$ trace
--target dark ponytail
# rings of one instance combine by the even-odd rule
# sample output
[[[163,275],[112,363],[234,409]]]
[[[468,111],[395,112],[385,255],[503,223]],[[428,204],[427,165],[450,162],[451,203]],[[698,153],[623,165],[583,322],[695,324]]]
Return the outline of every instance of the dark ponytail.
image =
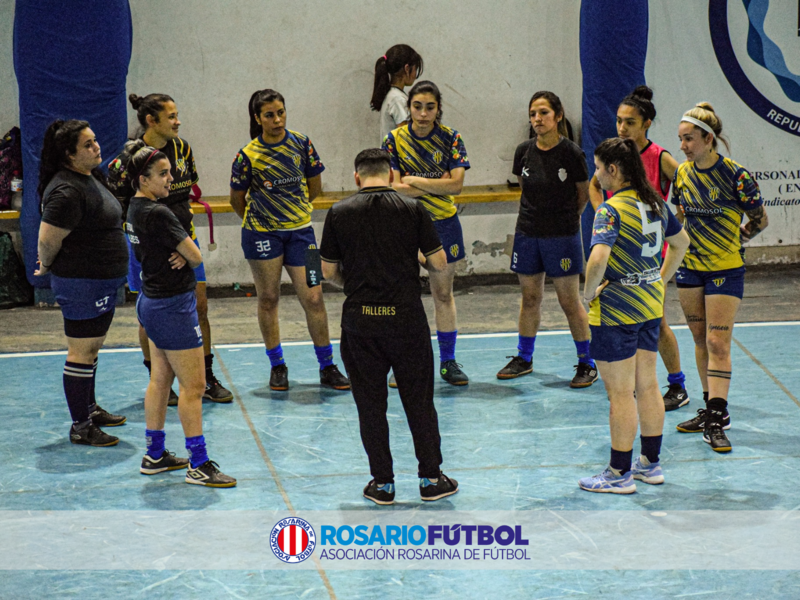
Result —
[[[595,150],[595,157],[607,167],[613,164],[620,169],[623,179],[630,182],[632,188],[637,192],[639,199],[660,215],[662,216],[665,205],[661,198],[648,180],[646,174],[639,150],[634,140],[617,138],[604,139]]]
[[[74,155],[77,151],[77,145],[82,131],[90,127],[88,122],[80,120],[63,120],[59,119],[52,122],[45,132],[40,159],[39,182],[37,190],[41,200],[48,184],[58,171],[69,167],[68,155]],[[99,179],[104,183],[104,179],[100,175]]]
[[[149,146],[141,139],[127,141],[124,147],[121,156],[121,160],[124,165],[133,189],[139,190],[139,176],[149,176],[153,166],[158,160],[167,158],[164,153]]]
[[[173,98],[165,94],[154,93],[143,97],[138,96],[134,94],[130,94],[128,98],[131,105],[136,112],[138,121],[143,129],[142,133],[147,130],[148,125],[146,119],[147,115],[152,116],[157,123],[159,120],[158,114],[164,109],[164,104],[168,102],[174,102]]]
[[[430,81],[425,80],[415,83],[408,94],[407,105],[410,111],[412,101],[415,96],[420,94],[429,93],[433,95],[437,103],[437,109],[436,123],[440,124],[443,113],[441,93],[437,85]]]
[[[262,132],[262,127],[256,119],[256,116],[260,114],[261,109],[263,105],[278,100],[285,106],[285,101],[283,96],[277,91],[270,89],[263,89],[253,93],[248,104],[249,116],[249,124],[250,138],[253,139],[259,136]]]
[[[417,78],[423,73],[423,61],[420,55],[410,46],[403,44],[398,44],[390,48],[385,55],[376,60],[373,92],[370,104],[373,111],[380,111],[383,102],[390,89],[392,78],[407,65],[417,70]]]
[[[644,121],[650,120],[654,120],[656,116],[656,110],[652,101],[653,95],[652,89],[645,85],[640,85],[634,91],[623,99],[620,105],[626,105],[636,109]]]

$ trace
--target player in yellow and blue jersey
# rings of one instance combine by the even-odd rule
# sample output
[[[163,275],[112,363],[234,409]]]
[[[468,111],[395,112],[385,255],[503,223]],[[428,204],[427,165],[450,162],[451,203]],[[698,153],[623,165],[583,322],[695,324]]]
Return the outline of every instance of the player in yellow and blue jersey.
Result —
[[[696,360],[706,407],[699,410],[696,417],[676,426],[680,432],[703,432],[705,441],[717,452],[728,452],[733,448],[724,431],[730,428],[730,417],[727,405],[732,369],[730,350],[735,317],[743,295],[745,269],[740,245],[759,234],[769,224],[759,189],[748,171],[736,162],[717,153],[717,145],[722,133],[722,123],[709,103],[700,103],[684,114],[678,129],[681,148],[688,160],[678,167],[673,180],[672,202],[678,206],[692,244],[676,277],[681,305],[694,339]],[[742,226],[744,214],[750,220]]]
[[[242,249],[252,271],[258,298],[258,321],[271,365],[270,389],[282,391],[289,388],[288,369],[284,361],[280,340],[278,309],[282,268],[286,267],[306,316],[309,330],[320,366],[320,381],[322,385],[342,390],[350,389],[350,383],[333,362],[333,352],[330,340],[327,315],[320,284],[310,288],[306,282],[306,252],[318,248],[311,222],[312,202],[322,190],[321,175],[324,167],[310,139],[305,135],[286,129],[286,112],[284,97],[274,90],[266,89],[253,93],[249,105],[251,142],[237,153],[232,168],[230,202],[238,216],[242,218]]]
[[[393,187],[402,194],[418,199],[429,212],[446,253],[448,264],[444,271],[429,273],[434,305],[440,357],[440,376],[451,385],[466,385],[470,381],[454,358],[457,333],[457,319],[453,288],[456,263],[466,257],[462,231],[453,197],[461,193],[466,171],[470,166],[463,140],[457,131],[441,124],[441,95],[437,86],[429,81],[419,81],[410,90],[408,103],[411,122],[389,133],[384,140],[383,149],[389,151],[394,178]]]
[[[660,324],[663,315],[664,285],[676,271],[689,244],[689,239],[678,221],[648,181],[636,142],[631,139],[612,138],[601,143],[595,151],[596,175],[603,189],[615,194],[598,207],[593,227],[592,248],[586,270],[585,299],[590,302],[591,353],[596,361],[610,401],[611,458],[608,468],[598,475],[581,479],[578,485],[586,491],[625,494],[636,492],[635,478],[651,485],[663,483],[664,479],[659,460],[664,420],[664,406],[655,373]],[[641,433],[641,454],[632,466],[632,449],[638,426]],[[665,237],[669,247],[662,265],[661,254]]]

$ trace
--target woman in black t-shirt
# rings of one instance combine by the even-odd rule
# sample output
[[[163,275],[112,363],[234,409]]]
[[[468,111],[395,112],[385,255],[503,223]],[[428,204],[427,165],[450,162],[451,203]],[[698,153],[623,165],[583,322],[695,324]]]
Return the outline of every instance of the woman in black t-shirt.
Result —
[[[518,274],[522,292],[522,300],[519,319],[519,353],[496,375],[500,379],[510,379],[531,373],[535,340],[540,324],[545,276],[552,278],[559,302],[567,318],[578,354],[577,372],[569,385],[574,388],[588,387],[597,380],[597,370],[589,352],[590,333],[587,314],[579,297],[579,278],[583,270],[583,254],[580,233],[580,216],[588,200],[588,174],[584,152],[567,138],[563,109],[560,99],[553,92],[541,91],[533,95],[529,104],[529,115],[536,137],[519,145],[515,153],[513,172],[518,178],[522,192],[510,269]]]
[[[141,265],[142,285],[136,308],[138,318],[147,333],[151,359],[151,378],[145,396],[145,410],[147,451],[142,460],[140,472],[148,475],[189,467],[185,482],[214,487],[234,487],[237,480],[220,472],[217,465],[208,458],[202,426],[202,401],[205,385],[202,333],[198,321],[195,291],[196,281],[193,269],[202,263],[201,252],[174,213],[158,200],[168,197],[173,179],[169,160],[163,152],[148,146],[141,139],[126,143],[122,156],[135,192],[128,207],[126,230],[132,249]],[[175,375],[179,382],[179,414],[186,438],[186,446],[191,459],[178,458],[166,449],[164,428],[169,392]]]
[[[41,199],[42,219],[39,232],[36,276],[51,275],[50,283],[63,315],[68,352],[63,373],[63,385],[73,424],[69,433],[71,443],[95,446],[110,446],[118,443],[118,438],[104,433],[98,426],[117,426],[125,423],[126,417],[108,413],[97,405],[95,395],[97,357],[113,318],[118,288],[124,283],[128,257],[122,226],[122,211],[97,168],[101,161],[101,152],[94,133],[86,121],[56,120],[47,129],[43,143],[38,191]]]

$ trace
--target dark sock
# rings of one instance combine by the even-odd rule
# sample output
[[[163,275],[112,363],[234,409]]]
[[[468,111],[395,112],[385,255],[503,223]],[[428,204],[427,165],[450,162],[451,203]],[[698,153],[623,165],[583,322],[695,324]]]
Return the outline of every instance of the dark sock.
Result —
[[[712,420],[718,420],[721,427],[722,423],[722,419],[728,414],[727,405],[727,401],[723,398],[716,397],[718,398],[711,398],[707,404],[707,410],[710,416],[707,416],[706,425]]]
[[[626,451],[619,451],[612,448],[611,451],[610,467],[620,472],[623,476],[631,470],[632,454],[632,450]]]
[[[147,368],[149,376],[151,373],[151,361],[147,360],[144,360],[143,363],[146,368]]]
[[[204,356],[205,364],[206,379],[207,383],[212,380],[215,379],[213,373],[213,360],[214,356],[212,352],[209,354]]]
[[[200,466],[209,460],[207,453],[205,440],[203,435],[186,438],[186,448],[189,454],[191,466],[194,469]]]
[[[680,387],[685,387],[685,376],[683,372],[679,371],[680,372],[668,374],[668,384],[673,385],[677,384],[682,386]]]
[[[319,364],[320,370],[322,370],[329,366],[333,365],[333,352],[332,345],[328,344],[327,346],[314,346],[315,353]]]
[[[590,365],[593,368],[595,368],[595,364],[593,360],[590,355],[590,343],[589,339],[584,341],[574,341],[577,350],[578,362]]]
[[[97,406],[95,393],[96,381],[97,368],[98,362],[98,357],[95,357],[93,365],[93,373],[91,383],[91,389],[89,405],[89,410],[90,416],[98,408]]]
[[[93,376],[93,365],[76,363],[66,361],[63,372],[63,384],[66,398],[73,423],[78,424],[85,424],[89,419],[89,409]]]
[[[163,455],[165,448],[165,430],[152,430],[146,429],[145,433],[146,437],[147,453],[151,458],[158,459]]]
[[[663,435],[658,436],[640,436],[641,444],[641,452],[651,464],[659,461],[659,458]]]
[[[536,336],[522,336],[521,333],[518,337],[518,356],[526,362],[531,362],[533,353],[534,353]]]
[[[440,355],[440,362],[443,362],[451,360],[455,360],[455,351],[457,336],[457,331],[447,332],[442,332],[437,330],[437,338]]]
[[[705,391],[703,393],[703,399],[705,404],[707,405],[709,400],[709,392]]]
[[[268,357],[273,368],[277,366],[285,364],[281,344],[277,344],[279,345],[272,349],[266,349],[266,353]]]

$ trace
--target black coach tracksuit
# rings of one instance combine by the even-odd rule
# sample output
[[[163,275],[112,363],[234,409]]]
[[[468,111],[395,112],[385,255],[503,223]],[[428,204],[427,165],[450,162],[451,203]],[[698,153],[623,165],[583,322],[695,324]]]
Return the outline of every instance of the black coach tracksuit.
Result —
[[[372,478],[381,483],[394,483],[387,417],[387,375],[393,370],[414,442],[419,477],[438,478],[442,461],[437,414],[433,402],[434,360],[427,320],[422,303],[419,276],[418,250],[428,257],[441,249],[441,244],[427,211],[419,202],[400,196],[391,188],[371,187],[335,204],[330,210],[325,221],[320,252],[323,261],[341,264],[346,299],[343,305],[341,355],[349,376],[359,415],[361,438],[369,460]]]

